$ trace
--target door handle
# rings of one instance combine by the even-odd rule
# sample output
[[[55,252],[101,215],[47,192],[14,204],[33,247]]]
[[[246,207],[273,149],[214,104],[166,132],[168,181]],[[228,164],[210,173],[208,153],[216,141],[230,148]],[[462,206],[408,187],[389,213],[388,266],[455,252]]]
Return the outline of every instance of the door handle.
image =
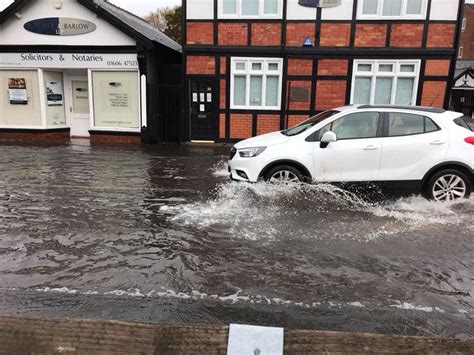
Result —
[[[368,146],[364,148],[362,148],[366,151],[373,151],[378,150],[378,147],[371,145]]]
[[[434,141],[433,141],[429,144],[432,145],[443,145],[446,143],[440,140],[436,140]]]

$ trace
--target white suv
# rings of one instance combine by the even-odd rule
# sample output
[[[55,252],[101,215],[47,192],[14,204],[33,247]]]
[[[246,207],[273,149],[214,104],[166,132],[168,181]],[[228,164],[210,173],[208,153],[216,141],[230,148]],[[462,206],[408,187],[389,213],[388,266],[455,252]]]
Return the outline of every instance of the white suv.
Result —
[[[469,197],[474,183],[474,133],[464,120],[462,114],[435,108],[418,107],[353,105],[323,112],[288,130],[266,134],[239,142],[232,149],[229,169],[233,180],[256,182],[260,179],[272,182],[291,182],[306,181],[340,183],[350,183],[367,182],[378,184],[384,189],[423,192],[427,197],[440,201],[448,201]]]

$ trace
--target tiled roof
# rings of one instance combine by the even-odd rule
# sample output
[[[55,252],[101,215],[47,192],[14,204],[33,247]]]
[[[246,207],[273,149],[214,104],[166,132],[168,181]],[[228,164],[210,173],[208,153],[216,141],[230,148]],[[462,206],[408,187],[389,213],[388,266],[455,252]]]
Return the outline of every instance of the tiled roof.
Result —
[[[468,69],[471,68],[473,71],[474,69],[474,60],[458,60],[456,64],[455,77],[456,78],[457,78]]]

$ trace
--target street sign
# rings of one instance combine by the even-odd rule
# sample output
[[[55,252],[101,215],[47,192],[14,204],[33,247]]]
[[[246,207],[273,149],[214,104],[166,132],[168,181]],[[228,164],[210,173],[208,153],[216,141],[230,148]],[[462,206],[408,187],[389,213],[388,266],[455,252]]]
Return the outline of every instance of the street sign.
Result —
[[[309,7],[317,7],[322,8],[335,7],[341,5],[341,0],[299,0],[299,4],[302,6]]]

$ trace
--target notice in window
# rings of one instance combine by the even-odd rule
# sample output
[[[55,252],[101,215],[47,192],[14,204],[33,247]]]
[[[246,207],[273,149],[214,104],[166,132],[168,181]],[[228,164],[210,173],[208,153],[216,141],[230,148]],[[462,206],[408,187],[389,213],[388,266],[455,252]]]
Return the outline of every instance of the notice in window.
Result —
[[[28,105],[28,100],[26,86],[26,80],[23,78],[9,78],[8,80],[9,94],[9,98],[10,104],[15,105]]]
[[[63,86],[62,81],[49,81],[46,83],[47,101],[48,106],[63,106]]]

